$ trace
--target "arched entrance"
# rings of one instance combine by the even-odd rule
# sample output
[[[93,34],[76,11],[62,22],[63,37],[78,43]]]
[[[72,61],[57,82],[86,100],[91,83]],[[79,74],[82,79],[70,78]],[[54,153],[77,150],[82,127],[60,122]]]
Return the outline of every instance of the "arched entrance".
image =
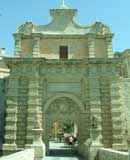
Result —
[[[47,101],[44,107],[44,118],[43,122],[44,126],[44,141],[46,145],[47,152],[49,155],[49,150],[50,146],[49,145],[49,141],[51,136],[50,134],[52,127],[53,124],[57,122],[58,123],[63,124],[68,121],[72,122],[74,124],[74,128],[76,125],[76,128],[74,132],[77,133],[77,138],[80,142],[79,131],[80,133],[80,121],[81,113],[83,112],[84,108],[84,106],[80,100],[75,96],[71,94],[67,94],[63,93],[64,94],[59,94],[52,97]]]

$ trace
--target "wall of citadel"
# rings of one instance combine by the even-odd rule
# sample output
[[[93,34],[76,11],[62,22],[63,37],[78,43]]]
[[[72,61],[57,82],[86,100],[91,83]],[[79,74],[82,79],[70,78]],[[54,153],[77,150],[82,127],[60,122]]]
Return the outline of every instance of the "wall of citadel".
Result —
[[[3,142],[4,128],[4,126],[5,122],[4,124],[5,112],[5,87],[4,89],[5,85],[5,80],[2,78],[0,78],[0,147],[1,149],[1,145]]]
[[[27,134],[31,134],[30,130],[33,126],[33,122],[30,122],[30,118],[34,116],[33,113],[33,108],[30,110],[28,107],[33,105],[35,109],[35,102],[37,96],[39,111],[39,116],[42,122],[43,108],[46,101],[50,98],[54,96],[58,93],[62,93],[63,92],[67,93],[71,93],[78,97],[82,101],[84,105],[84,114],[82,114],[80,121],[80,138],[81,136],[80,142],[82,143],[89,137],[90,117],[90,113],[97,114],[102,121],[102,128],[103,142],[107,147],[111,147],[112,139],[112,128],[111,105],[111,91],[110,89],[111,81],[117,73],[116,63],[108,62],[110,63],[85,64],[80,62],[75,65],[75,62],[68,62],[71,64],[60,63],[60,61],[56,63],[49,60],[43,64],[41,63],[39,64],[35,62],[30,61],[30,63],[25,62],[17,63],[12,67],[11,75],[9,81],[9,88],[8,92],[11,96],[13,87],[14,87],[17,92],[16,100],[18,104],[17,125],[16,142],[21,149],[26,143]],[[117,84],[116,93],[119,89]],[[17,87],[16,85],[15,81],[17,82]],[[10,96],[7,98],[10,99]]]

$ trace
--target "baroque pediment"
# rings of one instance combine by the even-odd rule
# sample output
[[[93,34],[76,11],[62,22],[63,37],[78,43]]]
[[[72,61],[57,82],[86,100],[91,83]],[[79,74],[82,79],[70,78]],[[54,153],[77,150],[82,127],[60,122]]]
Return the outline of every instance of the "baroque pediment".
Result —
[[[50,15],[51,15],[53,19],[52,20],[49,24],[45,25],[36,25],[31,22],[27,22],[17,27],[16,33],[21,33],[26,35],[30,35],[32,33],[39,33],[45,35],[85,35],[91,33],[99,35],[104,35],[110,33],[111,33],[110,28],[110,27],[100,22],[97,22],[91,25],[87,25],[85,26],[78,24],[75,20],[75,18],[77,11],[76,9],[69,9],[61,8],[59,9],[51,9],[50,11]]]

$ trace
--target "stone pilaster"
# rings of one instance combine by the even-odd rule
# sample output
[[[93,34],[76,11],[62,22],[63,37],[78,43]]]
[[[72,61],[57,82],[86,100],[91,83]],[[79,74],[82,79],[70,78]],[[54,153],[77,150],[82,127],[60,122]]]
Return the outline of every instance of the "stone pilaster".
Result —
[[[80,125],[82,132],[78,134],[80,134],[82,135],[79,135],[81,140],[81,145],[86,139],[90,138],[89,130],[90,126],[90,111],[89,96],[89,84],[88,75],[86,76],[85,74],[84,77],[82,81],[81,80],[82,95],[81,93],[82,100],[85,106],[84,107],[85,110],[84,113],[81,114],[81,127]],[[87,134],[84,134],[85,133]]]
[[[122,86],[121,84],[122,88],[122,92],[123,104],[123,109],[125,109],[124,114],[125,121],[127,121],[126,124],[127,122],[128,136],[129,138],[130,136],[130,124],[129,126],[130,122],[130,78],[124,79],[125,78],[121,78],[121,80]]]
[[[5,101],[6,103],[5,90],[6,81],[1,75],[0,78],[0,144],[3,144],[4,136],[4,132],[5,118],[5,107],[6,109]]]
[[[89,58],[95,58],[95,42],[94,35],[90,34],[88,37],[88,53],[89,51],[88,55],[89,53]]]
[[[46,148],[45,150],[45,145],[42,140],[42,131],[43,133],[42,125],[39,120],[38,113],[39,109],[37,108],[36,107],[36,111],[35,115],[36,113],[35,117],[34,128],[32,131],[33,131],[33,141],[32,148],[34,148],[35,156],[36,159],[43,159],[45,158]]]
[[[89,82],[90,88],[90,110],[91,114],[90,135],[91,143],[88,150],[89,150],[88,155],[88,159],[90,160],[94,160],[96,158],[98,150],[103,147],[102,142],[102,126],[101,121],[102,123],[101,110],[100,93],[100,89],[99,82],[97,78],[97,77],[92,76],[92,77],[90,76]]]
[[[101,103],[102,119],[102,141],[104,145],[104,147],[109,148],[111,148],[112,144],[112,125],[111,112],[111,108],[110,93],[110,84],[109,77],[105,76],[99,78],[100,88],[100,97]]]
[[[17,116],[18,96],[17,98],[18,92],[19,81],[18,77],[12,76],[14,77],[10,77],[8,85],[7,102],[6,114],[7,114],[6,120],[5,131],[5,144],[3,146],[3,153],[6,154],[13,152],[15,152],[17,149],[16,140],[17,124],[16,126],[17,120]]]
[[[107,54],[108,58],[113,58],[114,57],[112,43],[112,39],[113,35],[107,35],[106,38],[106,46]]]
[[[34,36],[33,45],[33,56],[38,56],[40,51],[40,37],[38,36]]]
[[[20,56],[21,52],[21,36],[19,35],[15,35],[15,49],[14,47],[15,56]]]
[[[33,137],[33,133],[32,130],[34,127],[34,120],[35,122],[34,118],[36,113],[36,108],[40,107],[39,106],[39,94],[38,90],[39,88],[38,77],[35,76],[33,77],[29,80],[29,84],[28,89],[29,89],[28,94],[28,106],[27,113],[28,111],[27,116],[28,114],[27,121],[27,126],[26,133],[27,131],[26,138],[26,144],[25,146],[26,148],[31,147]]]
[[[113,140],[112,138],[113,145],[112,143],[112,148],[116,150],[126,150],[127,148],[127,144],[124,140],[125,136],[124,138],[124,129],[123,124],[124,126],[123,119],[122,102],[120,90],[120,85],[119,80],[118,78],[114,78],[112,79],[111,80],[111,87],[110,85],[111,93],[111,107],[112,123],[112,136]]]
[[[90,96],[90,111],[91,117],[96,116],[97,120],[97,126],[99,130],[100,128],[100,135],[102,131],[101,119],[102,121],[101,114],[101,108],[100,93],[100,88],[98,79],[94,77],[88,77],[90,78],[89,81],[89,86],[90,88],[89,92]]]
[[[26,129],[27,115],[27,111],[28,103],[27,105],[28,99],[28,79],[25,75],[24,77],[20,76],[19,77],[19,86],[18,101],[18,106],[17,110],[18,108],[17,121],[17,147],[20,148],[24,148],[24,146],[26,143]],[[21,129],[22,127],[22,131]],[[22,71],[22,68],[21,69]]]

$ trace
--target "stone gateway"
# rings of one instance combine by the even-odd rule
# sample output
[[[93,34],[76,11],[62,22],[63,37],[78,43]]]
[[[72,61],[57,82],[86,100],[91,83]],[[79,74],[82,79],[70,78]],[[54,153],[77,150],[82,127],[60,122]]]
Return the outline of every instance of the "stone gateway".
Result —
[[[49,153],[49,135],[51,127],[51,124],[57,121],[63,122],[69,119],[77,125],[78,135],[78,149],[79,153],[83,152],[83,146],[85,142],[91,138],[91,130],[94,134],[98,132],[99,140],[103,147],[119,150],[127,150],[127,138],[130,134],[130,127],[128,124],[130,121],[129,96],[130,91],[129,68],[130,50],[127,50],[119,54],[114,54],[112,48],[112,39],[114,34],[111,32],[110,27],[100,22],[96,22],[93,24],[85,27],[76,23],[74,19],[78,10],[74,9],[70,9],[64,5],[57,9],[51,9],[50,14],[53,19],[48,25],[38,25],[31,22],[27,22],[17,27],[16,31],[13,35],[15,40],[15,55],[12,57],[2,55],[0,61],[0,76],[1,84],[0,93],[4,98],[0,99],[1,110],[0,115],[2,120],[0,125],[2,132],[0,132],[3,155],[31,147],[33,138],[33,132],[36,114],[39,122],[43,130],[42,138],[46,146],[47,153]]]

